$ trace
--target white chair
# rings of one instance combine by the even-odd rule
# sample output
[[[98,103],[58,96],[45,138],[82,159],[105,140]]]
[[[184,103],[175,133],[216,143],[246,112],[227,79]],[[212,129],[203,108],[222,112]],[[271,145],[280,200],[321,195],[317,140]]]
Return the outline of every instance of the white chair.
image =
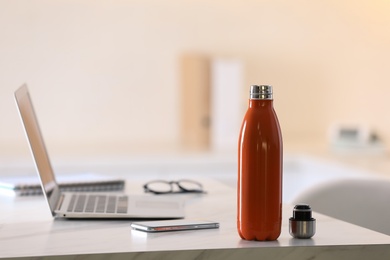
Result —
[[[303,203],[309,204],[314,211],[354,224],[373,230],[390,235],[390,181],[378,179],[345,179],[343,180],[333,181],[315,186],[305,191],[292,200],[294,204]]]

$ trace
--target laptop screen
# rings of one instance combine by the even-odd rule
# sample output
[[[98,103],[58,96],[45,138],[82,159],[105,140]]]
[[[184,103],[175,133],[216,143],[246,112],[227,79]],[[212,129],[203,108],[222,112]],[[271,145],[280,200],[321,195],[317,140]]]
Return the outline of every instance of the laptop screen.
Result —
[[[53,215],[59,195],[60,195],[59,188],[55,178],[49,158],[34,110],[27,86],[23,84],[19,89],[15,91],[15,97],[20,115],[30,147],[35,163],[36,168],[40,177],[41,184],[44,191],[44,194],[48,202]]]

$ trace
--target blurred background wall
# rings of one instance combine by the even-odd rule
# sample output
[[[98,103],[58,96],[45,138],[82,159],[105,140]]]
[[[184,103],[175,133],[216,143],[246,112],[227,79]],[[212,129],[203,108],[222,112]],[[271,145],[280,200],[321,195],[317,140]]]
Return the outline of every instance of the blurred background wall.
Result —
[[[243,81],[237,97],[241,105],[240,117],[246,111],[247,94],[250,84],[273,84],[275,93],[275,105],[282,128],[285,142],[314,142],[327,143],[327,130],[334,122],[355,122],[370,125],[386,141],[390,141],[390,121],[387,117],[390,92],[390,2],[383,0],[307,1],[252,0],[236,1],[122,0],[110,1],[74,0],[1,0],[0,5],[0,150],[3,155],[17,155],[26,149],[26,143],[13,99],[13,91],[23,83],[29,85],[42,130],[52,153],[86,151],[124,152],[144,147],[148,149],[169,149],[181,146],[181,116],[183,95],[181,57],[189,53],[205,56],[212,60],[218,58],[239,60],[242,64]]]

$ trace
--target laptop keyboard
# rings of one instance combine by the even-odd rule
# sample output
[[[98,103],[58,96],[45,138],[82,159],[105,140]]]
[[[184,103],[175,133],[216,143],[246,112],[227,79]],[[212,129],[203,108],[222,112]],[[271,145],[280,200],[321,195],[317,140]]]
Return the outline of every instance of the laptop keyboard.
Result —
[[[102,195],[95,195],[77,194],[73,194],[67,210],[69,212],[75,212],[98,213],[127,213],[128,200],[128,196]]]

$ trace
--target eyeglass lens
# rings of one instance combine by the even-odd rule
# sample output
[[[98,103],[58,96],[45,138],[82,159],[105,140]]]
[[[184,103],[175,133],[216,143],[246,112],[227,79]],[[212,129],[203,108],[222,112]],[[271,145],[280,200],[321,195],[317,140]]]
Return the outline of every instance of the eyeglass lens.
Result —
[[[202,185],[199,183],[192,181],[187,180],[183,180],[178,182],[177,181],[178,186],[185,190],[186,191],[201,191],[202,189]]]
[[[182,192],[202,192],[203,190],[202,185],[199,183],[194,181],[186,180],[182,180],[175,182],[176,181],[171,182],[163,181],[153,181],[148,183],[144,186],[146,191],[157,193],[161,193]],[[175,183],[178,186],[179,190],[173,188]]]
[[[149,191],[153,192],[164,193],[168,193],[172,192],[172,186],[170,182],[160,181],[155,181],[153,182],[149,182],[146,186]]]

